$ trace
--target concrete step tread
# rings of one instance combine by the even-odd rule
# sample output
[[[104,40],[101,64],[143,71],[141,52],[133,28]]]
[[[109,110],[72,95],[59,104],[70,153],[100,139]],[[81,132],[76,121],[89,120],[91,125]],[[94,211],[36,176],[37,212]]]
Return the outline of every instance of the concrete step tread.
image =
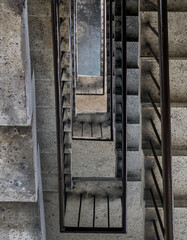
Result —
[[[187,48],[186,44],[187,32],[187,27],[184,23],[183,25],[182,22],[186,23],[187,16],[187,12],[168,12],[168,35],[173,37],[169,37],[169,56],[172,57],[186,57],[187,55]],[[152,31],[145,24],[148,20],[154,28],[158,30],[158,23],[157,25],[158,20],[157,13],[155,12],[141,12],[140,16],[141,20],[141,34],[140,39],[141,43],[140,56],[152,56],[152,55],[148,48],[146,48],[146,42],[150,43],[151,46],[153,50],[156,54],[158,57],[158,41],[157,37],[153,35]]]
[[[182,108],[178,107],[180,108],[171,108],[171,126],[172,146],[173,150],[186,150],[187,136],[187,108]],[[160,136],[161,136],[161,127],[160,129],[161,124],[153,108],[142,108],[142,147],[146,149],[147,147],[147,139],[151,139],[155,148],[160,150],[160,147],[154,134],[150,121],[150,117],[152,118],[155,125]],[[160,111],[160,108],[157,109]]]
[[[187,236],[187,208],[174,208],[174,216],[175,234],[175,239],[180,240],[185,239]],[[155,239],[155,232],[153,227],[152,220],[155,219],[156,221],[157,227],[159,224],[157,221],[155,210],[152,208],[146,208],[145,211],[145,220],[146,218],[145,227],[145,239]],[[161,215],[162,221],[163,219],[163,211],[160,209],[159,211]],[[159,231],[160,236],[162,236],[162,233],[160,232],[160,228],[158,227]]]
[[[14,202],[8,203],[2,203],[1,201],[0,206],[0,211],[2,216],[1,219],[1,240],[14,239],[24,239],[41,240],[45,238],[45,236],[42,236],[42,231],[41,222],[38,203],[20,203]]]
[[[34,141],[36,141],[34,136],[32,127],[2,127],[1,125],[0,130],[1,139],[0,137],[0,156],[1,168],[0,173],[1,177],[0,186],[0,201],[24,201],[35,202],[37,199],[37,188],[36,184],[35,165],[35,161],[37,157],[35,155]]]
[[[181,58],[182,59],[171,59],[169,60],[170,80],[170,96],[171,106],[175,103],[187,103],[187,93],[186,95],[187,89],[186,79],[187,73],[187,58],[186,60]],[[141,102],[144,103],[148,102],[146,91],[149,91],[153,97],[156,103],[160,102],[160,97],[158,93],[158,91],[152,80],[150,76],[149,71],[151,71],[159,84],[159,72],[157,66],[158,66],[155,60],[148,58],[142,58],[141,61]]]

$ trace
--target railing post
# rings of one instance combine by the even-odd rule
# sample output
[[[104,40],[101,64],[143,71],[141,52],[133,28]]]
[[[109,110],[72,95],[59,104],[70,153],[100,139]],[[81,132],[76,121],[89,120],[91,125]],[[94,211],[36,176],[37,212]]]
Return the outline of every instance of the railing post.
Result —
[[[126,32],[126,0],[121,0],[122,4],[122,112],[123,110],[122,119],[122,227],[124,232],[126,233],[127,231],[126,221],[127,219],[127,168],[126,164],[127,146],[127,140],[126,136],[127,126],[127,85],[126,76],[127,72],[126,68],[127,64],[127,52],[126,48],[127,44],[126,39],[127,39]]]
[[[162,117],[161,121],[162,139],[162,154],[163,176],[163,194],[164,210],[165,232],[165,240],[174,240],[174,232],[173,209],[173,205],[174,207],[173,201],[172,178],[172,165],[171,132],[171,127],[170,104],[170,95],[169,72],[169,62],[168,39],[168,21],[167,4],[167,0],[158,0],[158,12],[159,34],[159,52],[160,58],[159,56],[160,62],[159,60],[160,68],[160,86],[161,90],[160,94],[161,100],[161,113]]]

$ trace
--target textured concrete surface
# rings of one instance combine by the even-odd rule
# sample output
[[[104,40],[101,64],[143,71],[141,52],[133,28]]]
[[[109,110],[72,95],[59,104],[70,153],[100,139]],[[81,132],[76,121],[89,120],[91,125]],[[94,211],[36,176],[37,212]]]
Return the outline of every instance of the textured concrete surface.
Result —
[[[79,74],[78,79],[76,86],[76,94],[103,94],[104,92],[103,80],[103,76],[86,76],[82,75],[81,77]]]
[[[78,141],[74,140],[73,142],[72,155],[72,173],[73,177],[115,177],[115,160],[114,143],[112,142],[103,142]]]
[[[178,207],[180,204],[180,200],[182,205],[187,205],[187,191],[186,187],[187,183],[186,173],[187,169],[187,157],[185,156],[173,156],[172,159],[173,180],[173,186],[174,198],[177,205]],[[158,198],[157,190],[156,190],[151,173],[149,169],[152,168],[154,169],[154,172],[159,185],[160,186],[161,192],[163,192],[163,188],[162,184],[163,184],[162,180],[160,177],[158,167],[157,167],[153,157],[149,156],[151,157],[146,157],[144,161],[146,169],[148,169],[145,173],[145,186],[147,189],[152,188],[154,191],[156,197]],[[147,200],[151,200],[149,194],[146,194],[148,192],[145,192],[145,198]],[[160,156],[159,160],[162,167],[162,160]]]
[[[138,41],[138,34],[139,36],[138,31],[139,29],[138,16],[127,16],[127,40],[130,41]]]
[[[130,149],[138,150],[139,146],[139,142],[140,130],[140,125],[138,124],[127,124],[127,147]]]
[[[27,239],[30,240],[44,240],[44,238],[42,238],[41,231],[40,213],[39,212],[37,203],[0,203],[0,223],[1,227],[0,229],[1,239],[4,240],[12,240],[10,239],[23,240]]]
[[[77,113],[81,113],[100,112],[106,112],[107,110],[107,96],[106,94],[102,96],[86,96],[77,95],[76,98],[76,109]],[[103,102],[102,103],[102,104],[99,103]]]
[[[169,56],[175,58],[182,57],[186,57],[187,55],[187,48],[186,44],[187,32],[187,23],[186,25],[187,13],[185,12],[169,12],[168,15],[168,23],[169,45]],[[157,13],[155,12],[142,12],[140,13],[141,25],[140,35],[141,41],[141,46],[140,55],[143,56],[152,56],[151,53],[147,47],[146,49],[146,42],[148,42],[151,46],[153,50],[156,54],[158,57],[158,39],[153,33],[146,25],[147,22],[151,22],[150,23],[158,32],[158,23],[157,25],[158,20]],[[185,24],[181,24],[182,21]]]
[[[33,202],[31,201],[36,201],[37,197],[35,186],[35,168],[33,158],[34,152],[32,136],[32,131],[31,127],[26,128],[24,127],[1,127],[0,130],[1,134],[1,138],[0,140],[1,144],[0,157],[1,167],[0,172],[1,170],[0,189],[1,193],[0,201],[21,201],[23,202],[28,201]]]
[[[139,87],[139,69],[127,69],[127,92],[130,96],[131,94],[135,95],[138,95]]]
[[[1,31],[0,46],[1,51],[0,62],[0,98],[1,102],[0,115],[0,124],[5,126],[7,125],[16,126],[30,125],[32,116],[32,107],[31,84],[31,78],[30,57],[28,35],[27,4],[23,5],[23,0],[17,1],[17,4],[13,4],[10,0],[6,1],[2,0],[0,2],[1,11],[0,16],[0,27]]]
[[[169,0],[167,1],[168,3],[168,11],[187,11],[187,2],[184,0],[180,0],[180,2],[173,0]],[[151,5],[147,3],[143,0],[140,0],[140,11],[153,11],[155,10]],[[153,3],[157,5],[157,0],[152,0],[152,4]]]
[[[138,96],[128,95],[127,98],[127,119],[128,123],[139,123],[139,117],[140,113],[139,110],[140,112],[139,105],[139,98]]]
[[[174,107],[176,108],[171,108],[171,128],[172,144],[173,150],[177,149],[180,150],[184,150],[186,149],[187,137],[187,110],[186,108]],[[153,131],[150,123],[149,119],[151,116],[155,124],[159,134],[160,134],[160,121],[152,108],[142,108],[143,127],[142,128],[143,148],[148,148],[147,138],[148,139],[149,137],[153,142],[155,148],[159,148],[159,146],[156,138]]]
[[[187,89],[186,79],[187,77],[187,60],[183,59],[179,59],[175,60],[171,58],[169,62],[170,66],[170,101],[173,103],[181,103],[186,104],[187,102],[187,93],[186,95]],[[160,86],[159,79],[159,72],[158,65],[155,60],[148,58],[142,58],[141,61],[141,102],[148,102],[147,94],[146,93],[147,91],[151,93],[155,102],[160,102],[160,97],[158,94],[158,90],[154,84],[149,74],[148,75],[148,71],[151,71]]]
[[[175,208],[174,211],[174,217],[175,235],[175,239],[180,240],[185,240],[187,236],[187,209],[185,208]],[[155,219],[156,221],[156,214],[153,208],[146,208],[146,213],[145,211],[147,222],[146,220],[145,227],[145,240],[151,239],[155,239],[156,240],[154,229],[151,220]],[[159,209],[162,219],[163,219],[163,210],[161,209]],[[160,228],[158,227],[159,232],[160,236],[162,236],[161,233]],[[159,223],[157,221],[157,226],[159,226]]]
[[[138,240],[143,239],[143,234],[142,211],[140,205],[140,191],[141,187],[139,182],[128,182],[128,193],[127,206],[128,204],[127,228],[128,234],[124,235],[119,235],[111,234],[113,235],[103,234],[63,234],[59,234],[59,226],[58,221],[59,223],[58,200],[58,193],[52,193],[46,192],[44,193],[45,199],[46,218],[47,234],[47,239],[53,240],[60,239],[67,239],[71,238],[72,240],[76,239],[87,240],[85,239],[93,240],[97,239],[98,240],[104,239],[115,240],[129,239]],[[105,224],[106,218],[103,218],[103,215],[105,215],[105,205],[104,200],[99,207],[98,205],[98,209],[103,209],[98,212],[98,221],[100,217],[102,217],[98,224]],[[78,206],[77,201],[73,200],[68,203],[72,206],[71,212],[73,209],[75,214],[77,213],[76,206]],[[77,224],[76,218],[74,218],[69,215],[69,220],[67,221]],[[116,204],[119,206],[117,202],[113,204],[111,200],[111,212],[113,208],[117,212]],[[110,222],[115,226],[119,221],[119,217]],[[136,222],[136,228],[134,228],[134,222]]]

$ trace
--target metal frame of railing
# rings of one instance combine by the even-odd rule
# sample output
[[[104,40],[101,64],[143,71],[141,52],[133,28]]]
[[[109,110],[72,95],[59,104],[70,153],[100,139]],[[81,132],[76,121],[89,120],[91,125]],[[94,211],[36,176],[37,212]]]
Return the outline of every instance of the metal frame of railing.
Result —
[[[163,182],[163,195],[161,192],[160,187],[157,180],[153,169],[150,169],[151,175],[160,201],[164,211],[164,221],[162,221],[157,202],[155,195],[152,189],[149,189],[151,198],[152,199],[161,232],[162,236],[165,240],[170,240],[174,239],[174,228],[173,211],[174,205],[173,200],[172,177],[172,159],[171,136],[171,127],[170,104],[170,95],[169,72],[169,62],[168,39],[168,21],[167,0],[158,0],[158,6],[153,3],[149,0],[143,0],[158,11],[158,33],[151,23],[147,21],[146,25],[158,39],[159,51],[159,58],[149,43],[147,41],[146,46],[149,50],[159,66],[160,72],[160,86],[155,77],[151,71],[148,72],[150,78],[159,92],[160,98],[160,105],[161,111],[159,111],[157,106],[154,101],[150,93],[147,93],[148,97],[153,108],[158,118],[161,122],[161,136],[159,136],[158,130],[157,130],[153,119],[150,117],[150,122],[154,133],[157,140],[161,148],[162,156],[162,168],[159,161],[159,160],[152,142],[150,139],[148,141],[157,166],[160,173],[160,176]],[[155,220],[153,220],[153,225],[157,239],[161,239],[159,229]]]
[[[122,134],[123,138],[123,164],[122,177],[120,180],[122,183],[122,197],[121,201],[122,205],[122,227],[110,227],[110,215],[109,196],[107,197],[108,215],[107,214],[108,222],[108,227],[95,227],[94,220],[93,221],[93,227],[80,227],[80,219],[76,227],[67,227],[65,224],[65,217],[67,197],[65,178],[66,177],[64,169],[65,160],[64,137],[63,108],[63,99],[62,95],[63,87],[62,77],[64,69],[61,66],[61,59],[62,55],[60,47],[62,42],[63,37],[60,33],[60,25],[63,24],[63,19],[59,15],[59,4],[63,4],[62,0],[51,0],[52,14],[53,43],[54,61],[54,74],[55,84],[56,106],[57,132],[57,150],[58,158],[59,180],[59,202],[60,232],[85,233],[126,233],[126,187],[127,183],[126,162],[126,125],[127,121],[126,116],[126,1],[122,1],[122,18],[123,26],[122,24],[123,40],[122,45],[123,55],[122,53],[123,59],[122,71],[123,73],[123,84],[122,88],[123,100],[123,109],[124,113],[123,120],[123,130]],[[80,206],[79,213],[81,210],[81,197],[80,200]],[[87,179],[83,179],[83,181],[87,181]],[[112,0],[111,0],[111,8],[112,6]],[[112,13],[112,8],[110,12]],[[112,34],[112,31],[109,33]],[[70,93],[73,94],[73,91]],[[106,181],[106,179],[103,180]]]
[[[59,45],[60,39],[60,30],[59,32],[60,25],[59,8],[59,4],[57,0],[52,0],[51,3],[52,18],[53,38],[53,44],[54,66],[54,75],[55,85],[56,107],[56,115],[57,137],[57,150],[58,158],[59,180],[59,201],[60,223],[60,231],[64,231],[64,226],[65,218],[64,220],[65,204],[65,191],[64,170],[64,159],[63,144],[64,146],[63,139],[63,130],[62,109],[62,101],[61,80],[61,72],[60,65],[60,43]]]

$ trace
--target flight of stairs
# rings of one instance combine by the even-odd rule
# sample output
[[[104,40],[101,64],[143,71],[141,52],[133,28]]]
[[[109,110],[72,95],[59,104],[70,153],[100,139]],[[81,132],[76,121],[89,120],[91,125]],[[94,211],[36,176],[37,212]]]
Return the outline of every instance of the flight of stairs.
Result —
[[[0,131],[1,135],[0,142],[0,213],[0,239],[4,240],[11,239],[31,239],[36,240],[41,239],[45,239],[45,222],[43,202],[43,196],[41,179],[40,158],[39,147],[37,142],[35,88],[35,77],[31,66],[28,21],[27,1],[22,2],[0,1],[0,18],[1,40],[0,89],[1,94],[0,105]]]
[[[127,139],[128,143],[127,162],[128,179],[127,188],[127,234],[61,234],[59,227],[59,196],[57,154],[56,141],[56,124],[54,78],[52,36],[51,17],[51,0],[33,0],[28,2],[30,48],[32,69],[28,79],[32,79],[31,84],[28,88],[29,82],[22,82],[23,78],[17,79],[23,83],[11,90],[11,81],[5,79],[0,90],[0,108],[7,110],[7,115],[0,118],[1,146],[0,152],[1,170],[0,188],[1,192],[0,213],[0,239],[41,240],[57,240],[61,239],[82,240],[95,240],[156,239],[152,222],[156,217],[151,198],[147,189],[151,188],[156,193],[151,174],[153,170],[160,185],[160,176],[147,142],[148,138],[152,140],[157,152],[159,161],[161,157],[159,144],[152,131],[149,118],[151,116],[160,135],[159,122],[147,96],[147,91],[150,92],[160,111],[158,90],[151,80],[148,71],[152,71],[158,82],[159,79],[158,68],[155,61],[146,47],[145,42],[149,41],[157,54],[157,40],[147,28],[145,23],[149,20],[153,26],[157,28],[157,14],[151,6],[146,4],[144,0],[140,0],[140,46],[141,64],[138,64],[138,0],[127,0],[127,49],[128,53],[127,86],[127,122]],[[70,6],[68,1],[62,1],[63,20],[61,28],[64,32],[62,44],[63,93],[64,97],[64,122],[67,144],[66,159],[68,175],[72,175],[74,184],[73,191],[69,188],[67,193],[66,224],[74,226],[78,223],[78,216],[80,197],[82,195],[82,209],[80,226],[93,226],[93,205],[95,196],[95,226],[108,227],[108,201],[110,206],[110,226],[119,228],[121,221],[121,184],[116,177],[116,164],[121,175],[120,167],[121,151],[120,139],[121,127],[121,65],[120,10],[119,0],[115,0],[113,4],[113,23],[115,27],[114,38],[114,61],[116,69],[114,69],[115,120],[116,130],[115,141],[93,141],[71,140],[71,119],[70,98],[71,58],[69,50],[69,16]],[[173,168],[173,183],[175,203],[174,213],[175,221],[175,239],[183,240],[187,238],[187,217],[186,187],[187,153],[186,149],[187,137],[187,123],[186,86],[187,68],[186,58],[187,54],[186,37],[187,1],[180,1],[168,0],[169,18],[170,47],[171,118],[172,122]],[[24,14],[24,28],[20,27],[22,11],[28,4],[22,5],[22,1],[0,0],[1,11],[0,16],[0,26],[2,22],[4,48],[12,57],[10,61],[3,57],[0,68],[5,75],[16,69],[11,66],[12,62],[20,70],[21,60],[15,60],[19,51],[17,51],[23,42],[29,38],[19,39],[20,29],[27,35],[27,18]],[[82,124],[82,118],[86,121],[88,126],[86,133],[97,137],[108,136],[108,127],[101,132],[99,121],[102,115],[108,124],[109,117],[100,113],[96,117],[97,122],[90,128],[93,116],[88,113],[77,115],[76,122]],[[139,121],[139,72],[138,65],[141,69],[141,117]],[[14,52],[8,43],[9,39],[16,39]],[[155,194],[161,216],[163,219],[163,213],[158,195]],[[140,120],[142,129],[141,134],[141,146],[144,151],[139,151]],[[96,181],[97,177],[107,178],[104,184]],[[34,82],[36,87],[36,108],[34,98]],[[41,162],[42,184],[40,177],[40,157]],[[40,153],[37,145],[36,130],[40,149]],[[142,198],[143,212],[140,205],[140,198]],[[4,88],[7,96],[1,94]],[[2,18],[2,8],[6,13]],[[89,178],[85,183],[82,178]],[[6,31],[10,28],[16,31]],[[77,135],[82,135],[81,129]],[[9,82],[9,89],[5,88]],[[27,55],[27,64],[30,61]],[[10,35],[16,33],[17,37]],[[143,168],[141,172],[141,159]],[[37,115],[37,125],[35,120]],[[144,230],[143,224],[145,219]]]
[[[59,228],[59,214],[58,181],[58,168],[57,163],[55,113],[53,68],[52,57],[52,39],[49,1],[46,1],[45,4],[40,5],[41,15],[37,16],[38,10],[38,3],[33,2],[31,6],[38,23],[32,29],[32,22],[30,25],[31,43],[38,44],[39,51],[31,54],[33,67],[35,69],[36,79],[38,122],[38,136],[41,147],[42,181],[43,181],[44,199],[46,222],[47,239],[65,239],[71,237],[71,239],[77,238],[84,239],[133,239],[139,239],[142,235],[142,211],[140,205],[140,192],[141,188],[140,179],[140,172],[141,166],[140,159],[138,155],[138,146],[139,130],[135,132],[129,127],[129,134],[128,141],[132,143],[130,150],[127,155],[129,160],[128,163],[128,176],[130,180],[128,183],[128,197],[127,201],[128,209],[127,235],[115,235],[75,234],[61,234]],[[73,140],[72,145],[72,174],[74,178],[74,188],[76,192],[78,184],[75,178],[86,177],[106,177],[115,178],[115,143],[110,141],[93,141],[90,145],[90,141],[83,141]],[[138,96],[138,69],[136,63],[136,68],[132,68],[128,69],[128,89],[130,95]],[[138,110],[138,104],[136,104],[136,109],[134,112],[135,107],[131,108],[134,96],[129,96],[129,116],[131,123],[135,123],[135,129],[139,128],[139,118],[137,114]],[[68,48],[68,31],[64,37],[64,46]],[[64,12],[68,15],[69,7],[65,3]],[[100,206],[104,209],[106,208],[106,198]],[[100,227],[106,220],[106,218],[99,219]],[[42,34],[33,34],[38,27]],[[134,2],[136,11],[131,13],[137,15],[137,2]],[[74,199],[73,193],[68,191],[69,197]],[[66,61],[66,66],[70,66],[70,62]],[[77,114],[77,119],[81,118],[81,114]],[[90,122],[90,114],[86,114],[88,119]],[[129,15],[133,9],[130,5]],[[136,221],[136,231],[134,231],[134,224]],[[76,204],[79,203],[79,196],[76,200]],[[67,22],[64,19],[64,29]],[[132,61],[137,62],[137,59],[132,59]],[[86,182],[83,188],[87,186]],[[74,204],[71,208],[74,209]],[[114,207],[114,212],[116,211]]]
[[[141,163],[138,156],[139,146],[139,136],[140,132],[139,115],[139,99],[138,95],[139,89],[139,80],[138,57],[138,6],[136,1],[134,4],[129,6],[127,2],[127,95],[127,152],[127,165],[135,160],[134,164],[135,164],[137,168],[135,173],[128,172],[129,176],[137,178],[136,180],[140,180],[140,173]],[[115,1],[117,2],[113,2],[114,24],[114,59],[115,65],[114,74],[115,84],[114,89],[115,103],[115,127],[116,131],[115,135],[116,147],[116,166],[117,164],[116,174],[120,177],[122,173],[121,169],[122,153],[122,146],[121,142],[122,138],[122,77],[122,56],[121,49],[122,45],[121,40],[121,6],[120,1]]]
[[[186,186],[187,158],[187,86],[186,82],[187,74],[187,63],[186,59],[187,55],[186,41],[187,37],[187,29],[186,25],[187,17],[187,2],[183,1],[177,2],[168,0],[169,51],[170,58],[169,62],[170,66],[171,118],[172,152],[173,184],[174,200],[174,213],[175,239],[182,240],[187,238],[187,190]],[[157,239],[154,230],[153,220],[155,219],[161,239],[163,239],[154,208],[149,189],[152,189],[156,199],[161,217],[163,220],[163,211],[157,190],[155,186],[152,174],[156,177],[162,193],[163,191],[161,176],[149,146],[148,139],[150,139],[157,153],[159,162],[161,163],[161,155],[159,142],[154,133],[150,121],[150,117],[154,122],[155,126],[161,136],[160,122],[149,100],[147,92],[151,94],[160,112],[160,100],[159,91],[152,80],[150,73],[151,71],[159,85],[159,72],[158,65],[146,46],[146,42],[150,44],[154,52],[158,55],[158,39],[147,26],[149,22],[158,32],[158,22],[157,13],[151,5],[142,0],[140,3],[140,19],[141,23],[140,32],[140,40],[141,48],[140,52],[141,58],[141,113],[142,141],[141,143],[143,151],[142,161],[143,161],[142,185],[143,193],[143,203],[145,207],[144,214],[145,221],[144,232],[144,239]],[[158,1],[151,1],[156,5]]]

